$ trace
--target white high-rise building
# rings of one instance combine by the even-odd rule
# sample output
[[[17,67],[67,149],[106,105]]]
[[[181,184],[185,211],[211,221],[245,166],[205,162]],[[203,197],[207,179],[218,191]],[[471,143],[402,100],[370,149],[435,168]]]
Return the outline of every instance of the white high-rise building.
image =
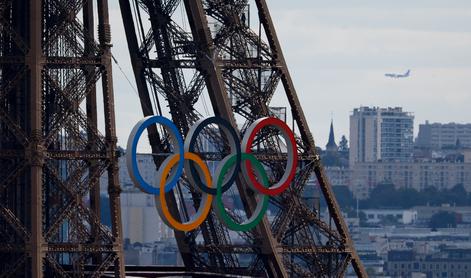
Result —
[[[358,162],[391,161],[407,161],[411,159],[413,150],[413,123],[414,117],[411,113],[402,111],[401,107],[390,108],[368,107],[361,107],[353,109],[353,113],[350,117],[350,164],[351,166]]]

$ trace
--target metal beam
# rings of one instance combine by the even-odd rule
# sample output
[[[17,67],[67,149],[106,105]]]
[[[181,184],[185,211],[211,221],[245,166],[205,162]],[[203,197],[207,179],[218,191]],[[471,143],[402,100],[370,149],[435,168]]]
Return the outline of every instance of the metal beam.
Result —
[[[202,52],[197,58],[198,64],[198,69],[206,74],[206,83],[214,112],[216,116],[219,116],[229,121],[236,130],[238,129],[223,79],[218,54],[215,50],[214,44],[209,30],[205,12],[201,0],[184,0],[188,18],[195,43]],[[269,275],[275,277],[286,277],[288,276],[280,256],[276,251],[276,243],[271,231],[269,223],[266,218],[257,226],[257,231],[260,237],[260,254],[263,258]],[[252,213],[255,207],[256,201],[255,197],[251,195],[249,190],[243,185],[241,177],[239,176],[237,184],[240,195],[244,203]]]
[[[30,0],[29,7],[30,11],[29,32],[30,35],[29,40],[30,42],[29,51],[26,57],[26,62],[30,74],[29,89],[30,105],[31,109],[29,115],[29,133],[30,143],[25,155],[29,160],[30,165],[31,201],[30,213],[31,225],[31,236],[29,245],[31,254],[31,272],[33,277],[43,278],[43,270],[42,272],[44,253],[43,249],[42,220],[42,168],[44,161],[44,149],[42,145],[42,72],[44,59],[42,53],[42,30],[40,22],[42,22],[42,0]]]
[[[312,154],[317,156],[314,140],[311,134],[309,126],[301,107],[296,91],[285,61],[278,38],[274,29],[274,25],[265,0],[255,0],[259,13],[259,17],[266,33],[269,44],[272,50],[273,54],[280,64],[284,65],[282,68],[282,75],[281,79],[286,93],[292,109],[293,116],[295,119],[304,142],[308,145]],[[329,212],[333,218],[337,229],[340,234],[345,240],[347,245],[352,251],[352,263],[356,272],[359,277],[366,277],[368,276],[361,262],[348,232],[347,226],[341,214],[341,211],[326,175],[324,173],[323,168],[319,160],[314,170],[329,209]]]

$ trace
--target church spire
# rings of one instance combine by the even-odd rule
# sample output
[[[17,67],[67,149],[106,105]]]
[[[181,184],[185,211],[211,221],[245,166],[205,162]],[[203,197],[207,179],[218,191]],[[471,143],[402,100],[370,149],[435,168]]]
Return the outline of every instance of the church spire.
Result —
[[[335,144],[335,139],[333,125],[333,120],[331,120],[330,130],[328,144],[327,142],[326,149],[328,151],[337,151],[338,149],[338,147],[336,143]]]

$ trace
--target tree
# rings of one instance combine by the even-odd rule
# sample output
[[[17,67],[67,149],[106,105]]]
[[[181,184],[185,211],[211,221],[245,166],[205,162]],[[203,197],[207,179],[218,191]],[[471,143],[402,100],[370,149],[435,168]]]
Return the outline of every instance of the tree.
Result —
[[[421,199],[421,194],[416,190],[412,188],[402,188],[397,191],[396,198],[395,202],[396,201],[399,207],[406,208],[410,208],[417,205],[424,205],[422,200]]]
[[[346,135],[342,135],[341,139],[339,143],[339,151],[342,152],[348,152],[349,148],[348,145],[348,141],[345,136]]]
[[[444,228],[451,227],[456,228],[457,222],[457,216],[456,214],[452,212],[441,211],[436,213],[431,217],[429,224],[429,227],[434,229],[437,228]]]
[[[378,184],[371,192],[369,199],[365,200],[360,203],[363,208],[396,208],[400,205],[397,202],[397,192],[393,184],[386,182]]]
[[[342,209],[350,208],[355,207],[356,204],[352,193],[348,187],[346,186],[340,185],[338,186],[333,186],[332,188],[338,202]]]
[[[467,197],[468,193],[465,189],[463,185],[464,184],[458,184],[449,190],[449,191],[451,202],[452,202],[456,205],[460,206],[464,206],[468,205],[468,202]]]

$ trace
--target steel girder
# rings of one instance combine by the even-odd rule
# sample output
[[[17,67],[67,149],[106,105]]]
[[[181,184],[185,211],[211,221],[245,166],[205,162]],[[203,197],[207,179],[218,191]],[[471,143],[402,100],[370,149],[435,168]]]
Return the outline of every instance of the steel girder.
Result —
[[[97,8],[91,0],[0,0],[0,226],[0,272],[2,277],[66,277],[77,276],[98,277],[110,269],[117,277],[124,276],[122,245],[117,155],[111,65],[110,30],[106,0],[97,1]],[[104,226],[100,218],[100,189],[99,178],[106,173],[109,178],[108,190],[110,203],[101,205],[111,207],[111,227]],[[100,79],[103,95],[104,129],[99,131],[98,122],[97,83]],[[93,15],[96,8],[99,15],[98,29],[99,41],[95,40]]]
[[[343,275],[350,261],[359,277],[366,277],[366,273],[359,260],[329,183],[325,175],[311,134],[282,53],[265,0],[256,0],[251,2],[258,12],[258,33],[251,29],[247,12],[249,2],[242,0],[185,0],[179,1],[149,0],[119,0],[132,63],[144,115],[163,114],[162,107],[166,103],[169,115],[183,134],[204,112],[197,108],[200,101],[205,108],[204,98],[209,96],[212,114],[225,118],[242,133],[248,125],[258,118],[271,115],[270,104],[276,94],[283,95],[289,103],[293,122],[293,129],[300,133],[297,140],[300,161],[296,178],[289,190],[278,197],[271,199],[271,208],[276,216],[271,220],[265,219],[255,231],[239,234],[245,243],[232,242],[225,227],[211,214],[201,228],[189,233],[176,232],[177,240],[186,268],[206,268],[223,273],[233,273],[243,267],[253,274],[276,277],[289,276],[339,277]],[[285,157],[281,140],[274,131],[267,131],[258,137],[256,143],[264,150],[256,155],[269,169],[274,181],[284,173]],[[334,226],[325,223],[319,216],[320,212],[306,205],[303,193],[311,177],[317,178]],[[154,127],[148,130],[153,153],[166,152],[169,148],[165,134]],[[219,142],[223,141],[220,135],[209,130],[207,136],[220,152],[209,152],[201,149],[201,156],[208,160],[217,160],[228,152]],[[252,192],[240,178],[237,183],[238,195],[242,200],[245,210],[250,214],[254,207],[255,201]],[[178,194],[168,194],[174,215],[185,218],[188,213],[183,205],[181,212],[177,210],[177,199],[185,199],[180,190]],[[196,208],[200,196],[190,188],[185,181],[180,186],[190,192]],[[243,258],[240,254],[250,254],[248,264]],[[161,158],[155,158],[157,166],[161,164]],[[244,219],[234,212],[233,217]],[[183,12],[178,14],[179,6]]]

